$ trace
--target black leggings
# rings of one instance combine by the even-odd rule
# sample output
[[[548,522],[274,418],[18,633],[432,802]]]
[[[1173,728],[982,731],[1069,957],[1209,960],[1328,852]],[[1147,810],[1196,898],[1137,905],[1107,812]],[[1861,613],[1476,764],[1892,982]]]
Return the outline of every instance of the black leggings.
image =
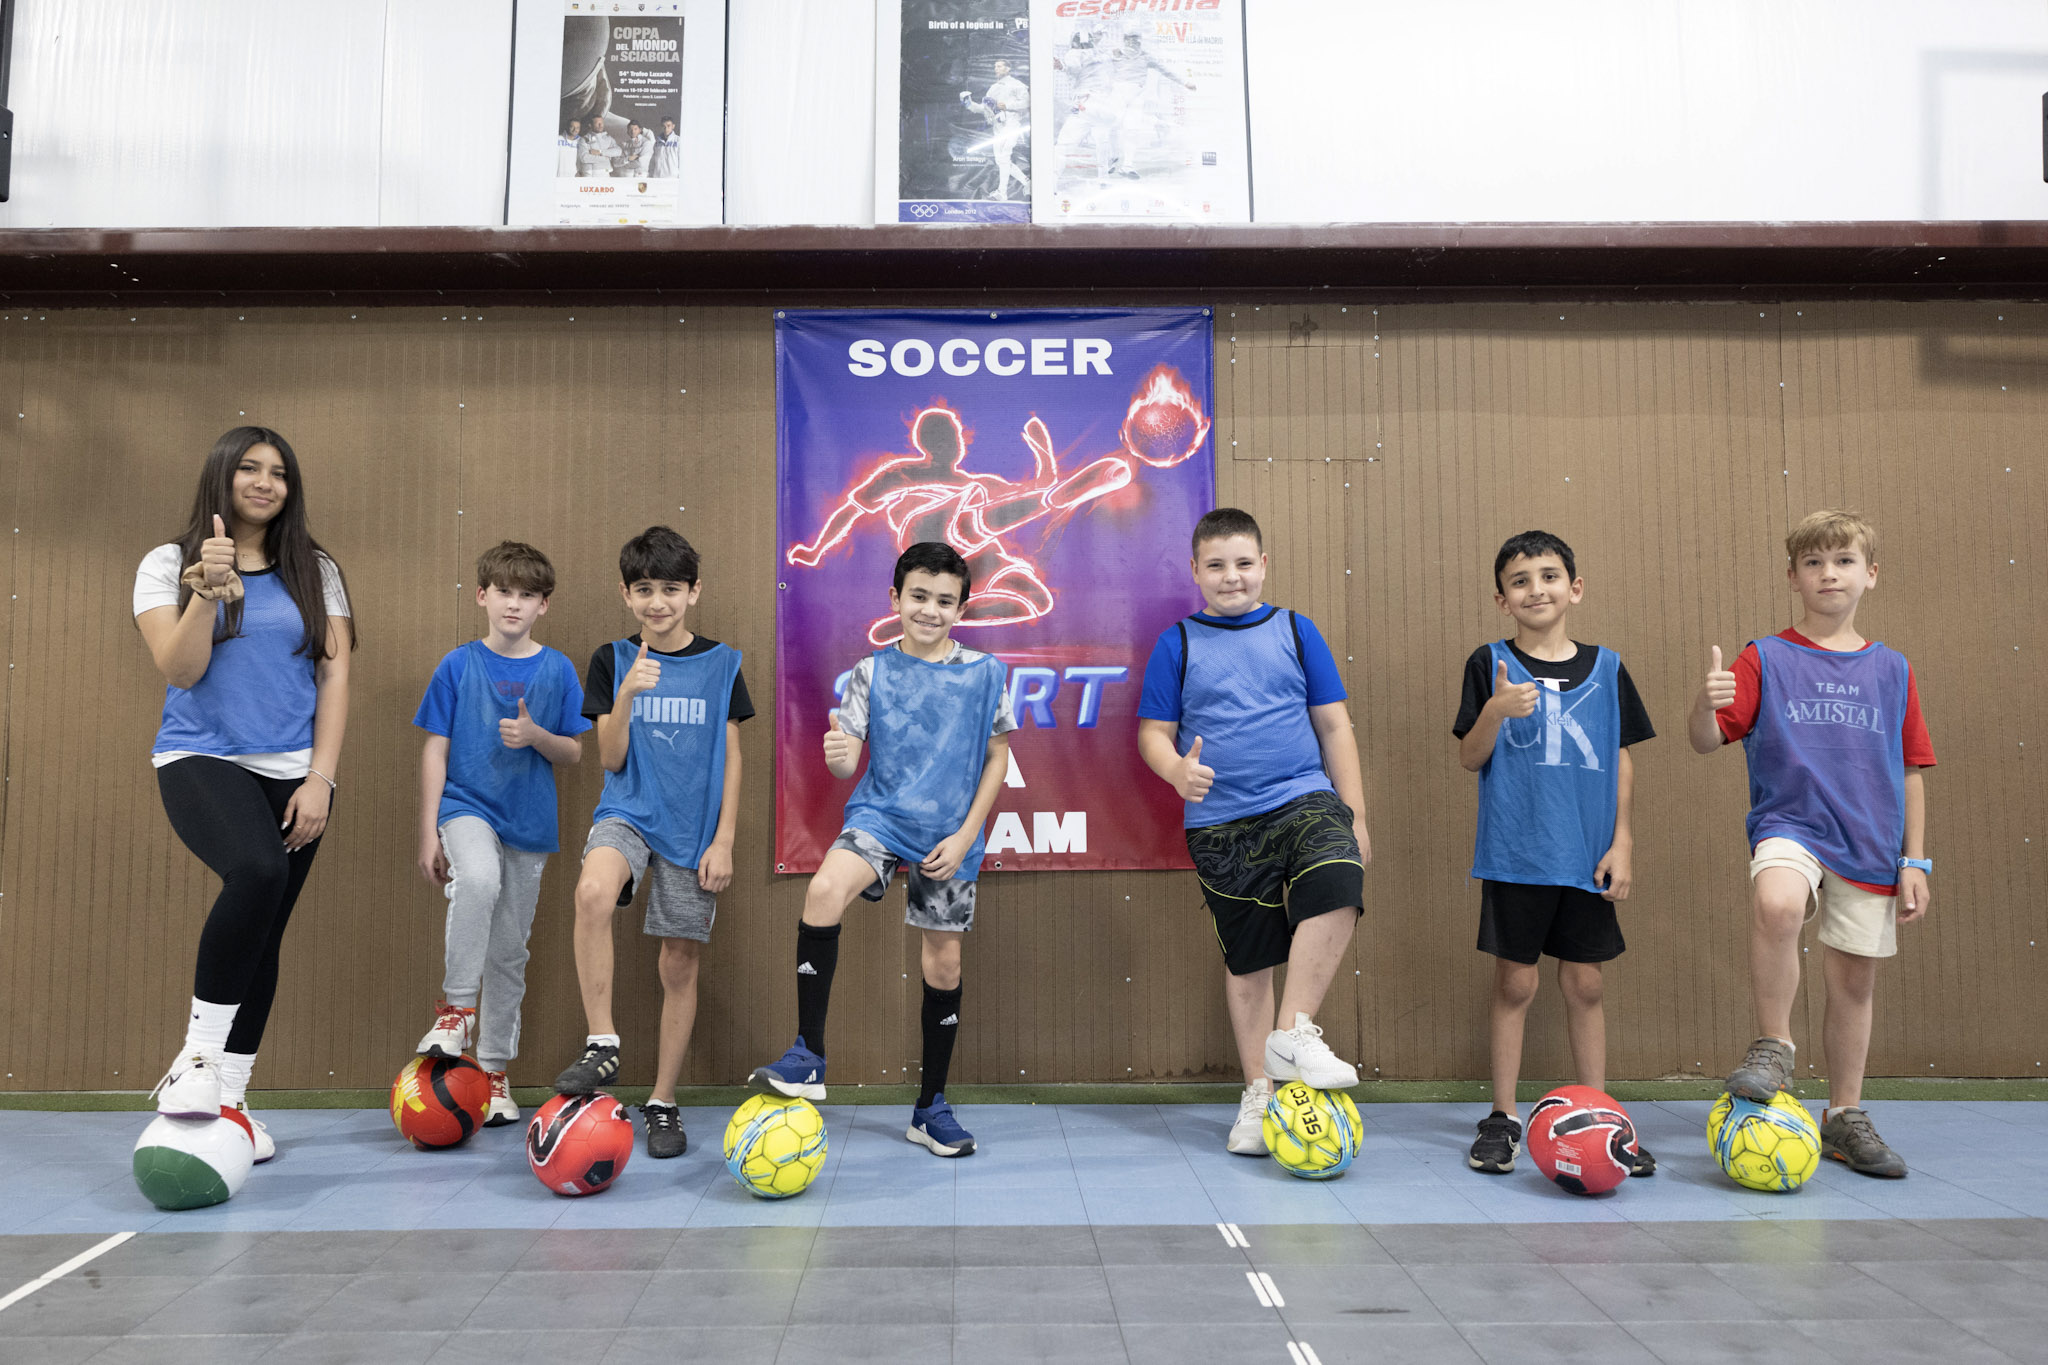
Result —
[[[165,809],[176,835],[224,882],[201,933],[193,994],[206,1002],[239,1005],[226,1051],[253,1055],[259,1048],[276,989],[280,942],[321,840],[287,855],[281,826],[289,800],[305,779],[262,778],[224,759],[194,755],[156,769]]]

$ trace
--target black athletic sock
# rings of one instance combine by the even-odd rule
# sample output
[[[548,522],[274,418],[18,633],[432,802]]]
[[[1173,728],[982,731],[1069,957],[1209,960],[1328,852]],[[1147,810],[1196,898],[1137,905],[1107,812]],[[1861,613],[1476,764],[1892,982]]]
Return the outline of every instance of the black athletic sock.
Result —
[[[940,991],[928,983],[923,983],[923,1001],[921,1015],[923,1047],[921,1086],[917,1107],[927,1108],[937,1095],[945,1089],[953,1048],[958,1035],[959,1011],[963,991],[961,987]]]
[[[811,1051],[821,1056],[825,1056],[824,1035],[832,981],[836,967],[841,925],[813,926],[800,921],[797,948],[798,1031]]]

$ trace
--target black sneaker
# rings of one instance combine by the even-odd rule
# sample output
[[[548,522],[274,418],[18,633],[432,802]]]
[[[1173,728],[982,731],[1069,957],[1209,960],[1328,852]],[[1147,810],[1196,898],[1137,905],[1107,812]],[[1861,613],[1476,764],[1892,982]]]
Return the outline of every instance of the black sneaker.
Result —
[[[646,1126],[646,1149],[649,1157],[655,1159],[679,1157],[687,1151],[687,1141],[678,1105],[651,1102],[640,1107]]]
[[[1640,1178],[1653,1176],[1657,1168],[1657,1160],[1638,1137],[1635,1159],[1630,1171],[1630,1178]]]
[[[1518,1119],[1496,1110],[1478,1123],[1478,1136],[1470,1150],[1467,1163],[1477,1171],[1492,1174],[1511,1173],[1521,1144],[1523,1129]]]
[[[594,1093],[615,1078],[619,1070],[619,1049],[616,1045],[587,1043],[580,1058],[557,1076],[553,1085],[558,1094],[581,1095]]]

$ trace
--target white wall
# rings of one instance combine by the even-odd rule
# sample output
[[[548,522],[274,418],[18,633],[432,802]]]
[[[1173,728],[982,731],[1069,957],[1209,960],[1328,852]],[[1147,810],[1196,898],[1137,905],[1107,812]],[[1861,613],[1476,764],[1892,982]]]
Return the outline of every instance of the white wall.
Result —
[[[1331,221],[2019,219],[2048,217],[2048,186],[2042,182],[2041,94],[2048,89],[2048,7],[2032,0],[1678,0],[1247,0],[1255,210],[1260,221]]]
[[[2040,97],[2048,88],[2048,4],[2020,0],[1245,0],[1256,210],[1260,222],[2048,218],[2048,187],[2041,179]],[[502,219],[512,0],[19,0],[10,103],[16,114],[12,202],[0,206],[0,227],[498,224]],[[864,0],[729,0],[726,222],[872,223],[873,6]]]

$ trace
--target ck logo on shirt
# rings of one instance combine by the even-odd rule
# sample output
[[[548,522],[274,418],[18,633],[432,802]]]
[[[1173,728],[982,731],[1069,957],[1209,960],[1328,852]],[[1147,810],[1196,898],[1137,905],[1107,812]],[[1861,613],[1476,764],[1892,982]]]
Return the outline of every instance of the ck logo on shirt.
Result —
[[[708,703],[702,697],[660,697],[642,693],[634,698],[632,715],[634,719],[663,724],[706,724]]]
[[[1564,740],[1568,735],[1577,749],[1581,766],[1593,771],[1601,770],[1599,757],[1588,735],[1573,715],[1578,706],[1599,689],[1599,683],[1590,683],[1574,691],[1571,705],[1565,706],[1557,679],[1535,678],[1544,687],[1538,716],[1525,721],[1509,721],[1506,726],[1508,743],[1517,748],[1528,748],[1540,742],[1544,748],[1538,761],[1540,766],[1572,766],[1565,755]],[[1517,739],[1517,732],[1530,734],[1528,739]]]

